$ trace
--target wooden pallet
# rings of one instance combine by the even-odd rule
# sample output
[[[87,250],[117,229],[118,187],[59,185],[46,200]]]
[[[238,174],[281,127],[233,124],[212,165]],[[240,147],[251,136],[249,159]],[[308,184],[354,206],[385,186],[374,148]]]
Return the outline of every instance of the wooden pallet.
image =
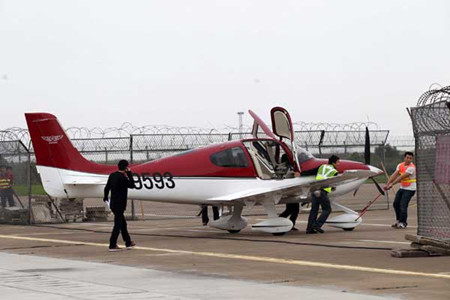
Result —
[[[440,256],[446,256],[450,255],[450,241],[446,241],[434,239],[428,237],[420,236],[416,235],[406,234],[404,239],[411,241],[411,249],[399,249],[391,251],[391,256],[400,258],[407,257],[417,257]]]

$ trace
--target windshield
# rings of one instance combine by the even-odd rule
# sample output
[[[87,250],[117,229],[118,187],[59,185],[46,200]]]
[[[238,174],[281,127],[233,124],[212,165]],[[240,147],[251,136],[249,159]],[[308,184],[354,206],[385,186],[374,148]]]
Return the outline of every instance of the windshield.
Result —
[[[306,150],[304,148],[298,147],[297,146],[298,157],[299,163],[302,163],[311,159],[315,157],[314,156]]]

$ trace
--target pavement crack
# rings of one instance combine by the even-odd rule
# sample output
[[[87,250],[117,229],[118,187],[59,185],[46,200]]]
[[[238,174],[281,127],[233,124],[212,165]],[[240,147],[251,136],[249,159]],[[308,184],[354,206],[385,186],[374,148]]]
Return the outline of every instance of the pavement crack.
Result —
[[[56,245],[41,245],[22,247],[14,247],[4,248],[0,248],[0,251],[15,250],[22,250],[30,249],[49,248],[56,248],[65,247],[82,246],[79,244],[68,245],[66,244],[58,244]]]
[[[382,287],[372,288],[372,290],[391,290],[398,289],[415,288],[419,286],[417,285],[412,285],[408,286],[404,285],[406,286],[402,286],[386,287]]]

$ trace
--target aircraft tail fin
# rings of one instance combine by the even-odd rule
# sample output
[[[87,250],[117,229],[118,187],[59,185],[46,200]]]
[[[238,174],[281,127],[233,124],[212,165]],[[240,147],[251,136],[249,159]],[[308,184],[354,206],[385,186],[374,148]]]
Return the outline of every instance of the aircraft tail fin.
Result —
[[[36,162],[38,166],[42,166],[84,172],[106,174],[114,170],[114,166],[104,165],[99,164],[89,161],[82,156],[79,151],[75,148],[70,140],[54,115],[47,113],[26,113],[25,116],[27,123],[36,158]]]

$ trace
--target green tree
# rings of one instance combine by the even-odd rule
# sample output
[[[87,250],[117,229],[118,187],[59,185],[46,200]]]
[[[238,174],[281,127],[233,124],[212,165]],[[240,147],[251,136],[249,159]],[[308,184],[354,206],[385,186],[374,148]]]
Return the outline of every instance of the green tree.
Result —
[[[384,164],[386,169],[388,173],[388,175],[391,175],[395,170],[397,165],[403,160],[402,155],[403,157],[403,152],[399,151],[395,146],[391,146],[390,144],[386,144],[384,147],[380,146],[375,148],[375,156],[378,157],[379,161],[382,161],[383,155],[383,150],[384,152],[385,161]]]

